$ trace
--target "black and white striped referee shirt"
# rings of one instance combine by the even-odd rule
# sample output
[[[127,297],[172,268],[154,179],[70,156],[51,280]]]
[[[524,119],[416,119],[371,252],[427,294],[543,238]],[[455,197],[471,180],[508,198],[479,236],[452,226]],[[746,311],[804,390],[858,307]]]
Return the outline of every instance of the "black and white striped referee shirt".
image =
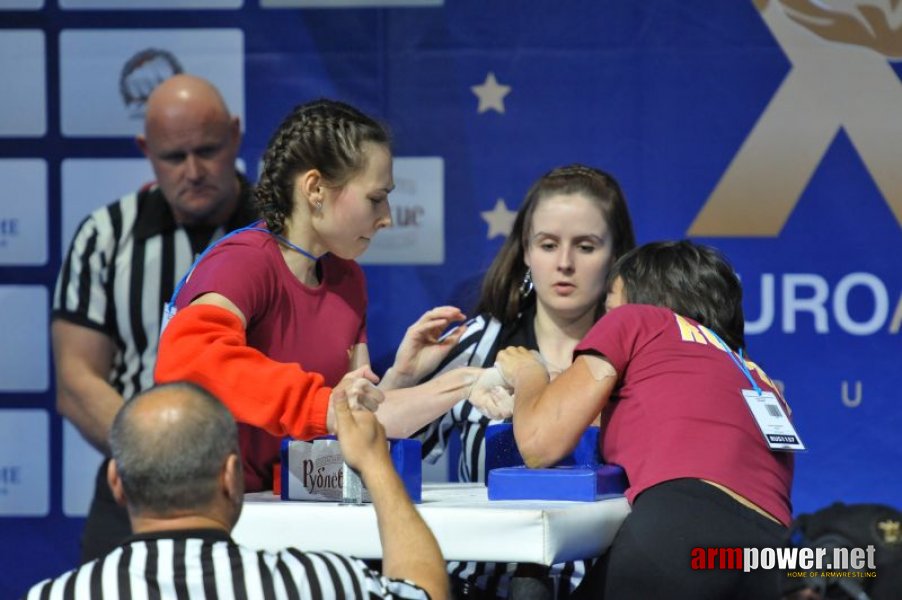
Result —
[[[162,309],[178,281],[190,267],[195,257],[209,242],[222,236],[227,231],[254,221],[250,187],[246,179],[239,174],[241,194],[240,206],[225,227],[188,229],[176,223],[168,203],[157,185],[148,186],[109,205],[96,210],[81,223],[73,239],[57,280],[53,301],[53,319],[61,319],[105,333],[115,342],[117,348],[110,380],[112,385],[126,400],[152,386]]]
[[[488,425],[506,422],[502,420],[490,420],[466,399],[458,402],[444,415],[420,431],[417,436],[422,442],[425,461],[435,462],[447,449],[452,435],[460,435],[461,452],[458,464],[458,480],[468,482],[486,482],[485,463],[486,446],[485,437]],[[480,315],[468,321],[465,333],[431,377],[461,366],[490,367],[494,364],[497,353],[505,347],[523,346],[533,350],[539,350],[534,329],[535,306],[531,304],[515,322],[503,325],[496,319],[487,314]],[[466,586],[475,587],[489,597],[506,598],[517,564],[449,561],[446,567],[453,581],[465,582]],[[572,561],[553,565],[549,571],[555,599],[566,600],[581,581],[590,563],[586,561]]]
[[[46,580],[34,586],[25,596],[25,600],[208,599],[294,599],[301,600],[398,598],[403,599],[429,599],[428,594],[421,588],[409,582],[387,578],[370,570],[360,560],[329,552],[305,552],[292,548],[274,552],[252,550],[238,545],[222,530],[188,530],[184,531],[136,535],[104,557],[88,563],[55,579]]]
[[[487,482],[484,471],[485,459],[485,435],[488,425],[506,422],[502,420],[491,420],[480,412],[475,406],[465,399],[460,401],[442,417],[425,427],[418,435],[422,442],[424,459],[434,463],[447,449],[451,435],[460,435],[461,453],[458,465],[458,480],[465,482]],[[467,322],[467,330],[436,371],[430,378],[462,366],[480,367],[484,368],[493,366],[497,352],[509,345],[538,346],[535,341],[530,345],[528,338],[531,327],[503,326],[498,320],[487,315],[480,315]]]

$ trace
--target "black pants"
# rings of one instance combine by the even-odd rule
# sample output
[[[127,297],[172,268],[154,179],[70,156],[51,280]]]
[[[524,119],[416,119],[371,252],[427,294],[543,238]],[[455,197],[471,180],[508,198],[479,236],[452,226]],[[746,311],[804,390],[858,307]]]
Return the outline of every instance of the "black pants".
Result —
[[[102,463],[98,471],[95,482],[95,491],[81,540],[81,562],[85,563],[105,555],[122,543],[131,533],[131,527],[127,512],[125,508],[117,504],[108,485],[106,476],[109,459],[105,459]]]
[[[739,503],[722,491],[697,479],[681,479],[663,483],[646,490],[636,498],[631,512],[616,535],[608,552],[591,569],[576,592],[576,598],[615,600],[625,599],[760,600],[780,599],[783,574],[780,570],[693,570],[691,566],[692,548],[781,547],[788,543],[788,530]]]

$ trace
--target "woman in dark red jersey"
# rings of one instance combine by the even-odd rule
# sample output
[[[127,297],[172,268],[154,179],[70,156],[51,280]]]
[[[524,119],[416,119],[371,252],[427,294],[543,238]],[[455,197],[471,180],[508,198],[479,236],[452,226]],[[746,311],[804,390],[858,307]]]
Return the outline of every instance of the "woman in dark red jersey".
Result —
[[[550,383],[544,366],[522,347],[501,351],[497,364],[515,392],[514,433],[521,452],[529,467],[549,466],[571,451],[585,428],[602,413],[602,453],[606,462],[622,465],[630,481],[626,494],[633,508],[606,555],[590,572],[579,591],[593,598],[779,598],[780,574],[777,570],[692,569],[693,549],[783,546],[791,516],[790,492],[793,470],[792,453],[768,445],[751,403],[766,402],[772,414],[782,413],[787,427],[789,409],[777,388],[762,370],[744,356],[744,326],[741,285],[731,266],[715,249],[685,241],[648,244],[626,254],[611,268],[606,314],[576,347],[573,364]]]
[[[177,310],[161,336],[155,373],[156,382],[187,380],[201,385],[222,399],[238,421],[247,491],[271,490],[282,436],[308,439],[334,431],[330,399],[335,387],[347,387],[352,400],[372,410],[384,406],[379,415],[391,437],[407,436],[467,395],[479,371],[460,368],[424,385],[407,387],[432,369],[464,331],[460,327],[439,343],[433,343],[434,332],[465,316],[455,307],[440,307],[428,312],[408,330],[392,368],[380,379],[370,370],[366,330],[367,293],[364,272],[355,261],[368,247],[375,234],[392,223],[388,196],[394,187],[389,133],[383,125],[347,104],[331,100],[320,100],[299,105],[285,118],[269,142],[255,197],[262,221],[216,244],[203,254],[184,285],[176,290],[174,303]],[[383,391],[391,391],[386,407]]]

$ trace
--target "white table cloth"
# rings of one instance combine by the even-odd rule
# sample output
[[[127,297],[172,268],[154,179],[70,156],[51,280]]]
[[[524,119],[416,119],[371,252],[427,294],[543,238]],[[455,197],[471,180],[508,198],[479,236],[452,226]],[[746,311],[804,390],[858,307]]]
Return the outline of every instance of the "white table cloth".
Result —
[[[424,484],[423,501],[416,507],[435,535],[446,560],[525,562],[549,565],[568,560],[598,556],[606,550],[623,520],[629,512],[628,502],[622,496],[593,502],[535,501],[488,501],[485,487],[480,484]],[[366,559],[382,557],[374,509],[371,505],[343,505],[336,503],[283,501],[269,492],[247,494],[241,517],[232,535],[237,542],[252,548],[273,550],[291,546],[306,550],[333,550]]]

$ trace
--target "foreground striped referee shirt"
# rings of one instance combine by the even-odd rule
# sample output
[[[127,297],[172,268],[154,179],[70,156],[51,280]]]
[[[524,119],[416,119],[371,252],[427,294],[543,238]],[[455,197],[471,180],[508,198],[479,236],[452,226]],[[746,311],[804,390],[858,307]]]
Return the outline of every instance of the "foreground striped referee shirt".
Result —
[[[354,598],[375,600],[379,598],[428,599],[428,594],[422,588],[405,581],[391,579],[369,570],[361,561],[330,552],[304,552],[291,548],[277,552],[257,551],[238,546],[223,530],[186,530],[136,535],[104,557],[88,563],[53,580],[47,580],[36,585],[26,595],[25,600],[138,599],[283,599],[313,600]]]
[[[74,236],[58,278],[53,300],[53,317],[96,330],[109,336],[117,346],[110,383],[126,400],[152,386],[163,303],[168,301],[177,282],[189,269],[195,258],[209,242],[220,237],[227,231],[248,224],[254,220],[250,187],[246,179],[238,173],[240,184],[239,208],[226,225],[218,228],[186,228],[178,225],[164,196],[156,185],[150,185],[92,213],[82,222]]]

